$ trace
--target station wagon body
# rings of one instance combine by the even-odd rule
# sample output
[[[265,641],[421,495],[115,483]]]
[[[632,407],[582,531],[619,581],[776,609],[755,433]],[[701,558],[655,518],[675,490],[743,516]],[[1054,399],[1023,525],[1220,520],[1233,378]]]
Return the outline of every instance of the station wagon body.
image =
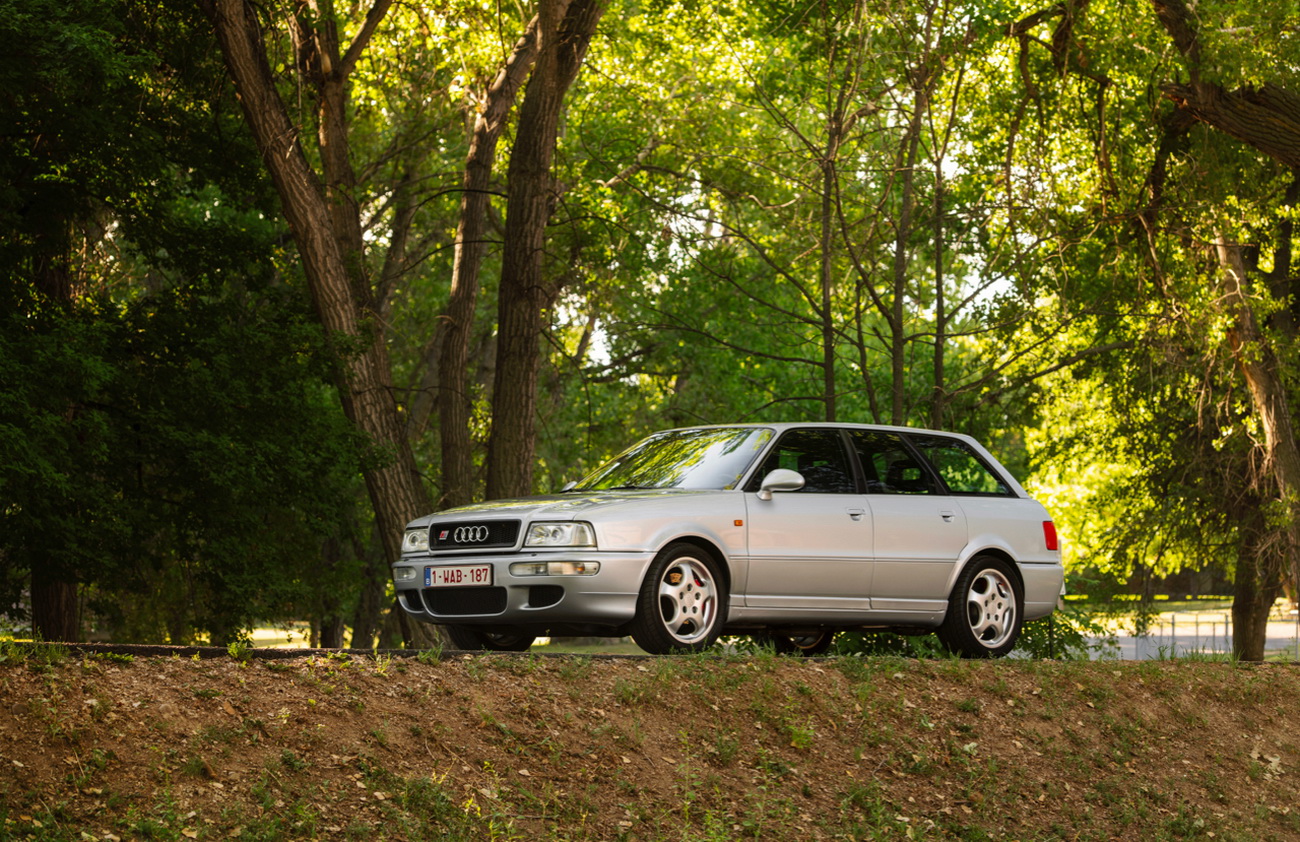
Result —
[[[1062,590],[1063,574],[1056,534],[1049,515],[984,447],[968,436],[931,430],[850,424],[781,423],[683,428],[653,434],[559,494],[457,507],[417,519],[407,526],[402,559],[392,568],[400,606],[414,618],[448,626],[453,642],[464,649],[524,649],[540,635],[628,635],[652,654],[707,648],[722,634],[748,634],[773,643],[780,651],[825,652],[837,631],[886,629],[907,633],[935,632],[951,650],[974,658],[1010,652],[1024,622],[1051,614]]]

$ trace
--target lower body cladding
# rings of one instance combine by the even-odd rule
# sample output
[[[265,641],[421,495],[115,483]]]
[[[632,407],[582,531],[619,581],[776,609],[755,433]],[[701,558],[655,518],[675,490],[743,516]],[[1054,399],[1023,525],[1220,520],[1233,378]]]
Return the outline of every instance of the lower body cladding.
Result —
[[[400,606],[409,614],[425,622],[490,629],[511,629],[539,635],[624,635],[637,610],[637,601],[654,553],[515,553],[503,556],[407,557],[392,568]],[[787,606],[782,608],[747,606],[743,594],[727,594],[721,618],[724,631],[745,633],[766,628],[801,627],[847,630],[891,629],[924,632],[941,625],[949,607],[948,597],[937,594],[931,599],[893,602],[857,599],[857,610]],[[1045,563],[1023,562],[1014,566],[1023,587],[1022,619],[1028,621],[1050,615],[1059,600],[1063,571],[1059,562]],[[444,583],[446,571],[475,572],[474,584]],[[747,561],[738,561],[731,573],[742,580]],[[518,571],[530,569],[540,572],[522,576]],[[551,570],[564,570],[568,573],[556,576]]]
[[[481,626],[506,626],[532,629],[540,633],[559,631],[614,634],[634,616],[639,590],[653,554],[592,553],[520,553],[507,556],[415,557],[404,558],[392,568],[399,604],[408,614],[430,623]],[[483,584],[439,584],[440,571],[471,567],[481,571],[486,565],[491,574]],[[592,573],[569,572],[558,575],[547,573],[519,575],[520,569],[542,569],[544,565],[567,571],[596,570]]]

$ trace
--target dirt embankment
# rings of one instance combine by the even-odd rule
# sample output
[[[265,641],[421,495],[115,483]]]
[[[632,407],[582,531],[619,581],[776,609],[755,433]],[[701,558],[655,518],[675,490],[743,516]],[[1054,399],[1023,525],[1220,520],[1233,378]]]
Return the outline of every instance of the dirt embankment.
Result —
[[[618,659],[492,655],[409,658],[306,657],[271,661],[77,655],[49,658],[9,651],[0,661],[0,839],[395,839],[646,840],[959,838],[1032,839],[1300,839],[1300,667],[1240,666],[1199,662],[1087,663],[755,658]]]

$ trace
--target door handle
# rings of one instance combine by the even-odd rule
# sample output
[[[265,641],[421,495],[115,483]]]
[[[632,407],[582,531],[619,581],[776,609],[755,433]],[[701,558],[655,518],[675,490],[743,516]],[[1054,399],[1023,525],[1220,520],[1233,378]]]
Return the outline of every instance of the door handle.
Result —
[[[859,508],[846,508],[846,513],[855,521],[860,521],[865,513],[865,509]]]
[[[954,516],[954,512],[949,510],[950,511],[941,511],[940,513],[942,518],[944,522],[949,523],[953,522]]]

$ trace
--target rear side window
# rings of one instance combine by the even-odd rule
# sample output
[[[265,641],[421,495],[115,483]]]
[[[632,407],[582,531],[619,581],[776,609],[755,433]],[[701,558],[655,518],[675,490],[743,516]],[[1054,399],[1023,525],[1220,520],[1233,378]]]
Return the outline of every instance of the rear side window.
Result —
[[[784,434],[767,456],[750,490],[757,490],[760,480],[774,469],[782,468],[797,471],[804,477],[805,485],[800,491],[804,493],[820,493],[849,494],[856,493],[852,470],[839,431],[831,429],[818,428],[792,430]]]
[[[867,492],[874,494],[935,494],[937,490],[929,473],[918,461],[899,435],[887,432],[852,430],[851,436],[867,480]]]
[[[987,466],[964,441],[937,436],[917,435],[910,437],[912,442],[931,464],[953,494],[996,496],[1012,496],[1013,492],[999,476]]]

